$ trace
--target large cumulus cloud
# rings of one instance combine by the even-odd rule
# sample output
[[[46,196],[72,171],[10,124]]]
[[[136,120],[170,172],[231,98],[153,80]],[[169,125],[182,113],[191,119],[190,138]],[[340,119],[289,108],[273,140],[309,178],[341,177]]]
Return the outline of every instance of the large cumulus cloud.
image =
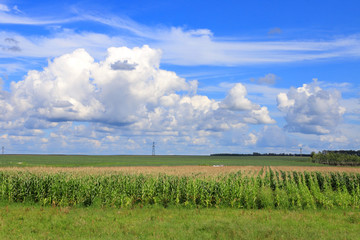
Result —
[[[328,134],[332,132],[341,121],[342,117],[345,112],[345,107],[340,106],[341,94],[335,90],[324,90],[319,87],[315,80],[312,84],[305,84],[301,87],[297,88],[291,88],[288,93],[280,93],[277,97],[278,109],[286,114],[285,118],[287,122],[286,129],[292,132],[297,132],[313,134]]]
[[[96,123],[125,128],[129,130],[151,133],[158,132],[171,132],[175,135],[191,131],[209,131],[218,132],[240,127],[247,123],[256,124],[274,123],[266,107],[255,104],[246,98],[246,89],[240,82],[234,86],[223,101],[218,101],[196,93],[197,81],[188,81],[178,76],[173,72],[160,69],[161,52],[146,46],[131,49],[124,47],[108,49],[107,57],[102,61],[95,61],[93,57],[83,49],[78,49],[71,53],[63,55],[49,62],[47,67],[40,71],[29,71],[22,81],[12,82],[10,91],[0,91],[0,128],[4,129],[22,127],[33,129],[39,129],[56,127],[58,123],[75,121]]]

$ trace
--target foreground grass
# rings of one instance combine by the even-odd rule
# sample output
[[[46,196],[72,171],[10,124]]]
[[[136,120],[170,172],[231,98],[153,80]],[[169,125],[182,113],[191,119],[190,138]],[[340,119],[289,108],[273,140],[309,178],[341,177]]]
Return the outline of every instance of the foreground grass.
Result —
[[[312,163],[309,157],[277,156],[170,156],[166,155],[162,156],[130,155],[93,156],[91,155],[0,155],[0,167],[23,167],[43,166],[62,167],[85,167],[89,166],[94,167],[125,166],[173,166],[196,165],[214,165],[237,166],[323,166],[322,164]]]
[[[223,208],[217,209],[195,209],[163,208],[159,207],[127,209],[109,208],[78,208],[43,207],[36,205],[31,205],[0,203],[0,239],[358,239],[360,234],[360,212],[356,210],[299,210],[293,211],[271,210],[240,210]]]

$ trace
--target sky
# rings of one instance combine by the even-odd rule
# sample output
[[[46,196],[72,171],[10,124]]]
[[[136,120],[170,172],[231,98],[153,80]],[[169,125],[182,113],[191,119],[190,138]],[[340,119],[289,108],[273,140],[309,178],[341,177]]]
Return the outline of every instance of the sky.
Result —
[[[265,0],[243,1],[136,1],[0,1],[0,145],[9,154],[152,154],[152,143],[156,142],[156,154],[170,154],[199,155],[215,153],[293,153],[340,149],[359,150],[360,138],[360,80],[360,2],[356,0],[335,1],[331,0],[305,1]]]

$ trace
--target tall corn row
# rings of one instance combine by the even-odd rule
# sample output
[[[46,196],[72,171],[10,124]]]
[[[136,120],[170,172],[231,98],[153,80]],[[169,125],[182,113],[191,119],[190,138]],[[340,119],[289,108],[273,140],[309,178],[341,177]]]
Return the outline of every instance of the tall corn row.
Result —
[[[251,209],[267,208],[274,209],[323,208],[327,209],[336,208],[360,208],[360,174],[334,173],[325,174],[318,172],[292,172],[276,171],[270,168],[263,168],[259,173],[254,172],[252,176],[241,172],[213,177],[186,176],[152,175],[130,175],[118,174],[96,175],[78,175],[67,173],[60,173],[50,174],[45,173],[15,172],[0,171],[0,200],[10,202],[25,202],[56,206],[73,206],[78,205],[87,206],[94,205],[116,207],[128,207],[148,205],[158,205],[166,207],[170,205],[182,207],[225,207]]]

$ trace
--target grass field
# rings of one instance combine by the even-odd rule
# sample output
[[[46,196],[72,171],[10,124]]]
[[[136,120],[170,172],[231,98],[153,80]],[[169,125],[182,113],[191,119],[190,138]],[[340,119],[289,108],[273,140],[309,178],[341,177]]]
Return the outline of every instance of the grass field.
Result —
[[[359,239],[360,231],[360,211],[348,210],[300,210],[296,211],[272,210],[205,209],[151,208],[120,209],[106,208],[64,208],[42,207],[34,205],[12,204],[0,203],[0,239],[222,239],[336,239]]]
[[[0,155],[0,167],[44,166],[61,167],[99,167],[122,166],[173,166],[196,165],[214,165],[237,166],[322,166],[324,165],[312,163],[309,157],[275,156],[167,156],[131,155],[100,155],[96,156],[84,155]]]

